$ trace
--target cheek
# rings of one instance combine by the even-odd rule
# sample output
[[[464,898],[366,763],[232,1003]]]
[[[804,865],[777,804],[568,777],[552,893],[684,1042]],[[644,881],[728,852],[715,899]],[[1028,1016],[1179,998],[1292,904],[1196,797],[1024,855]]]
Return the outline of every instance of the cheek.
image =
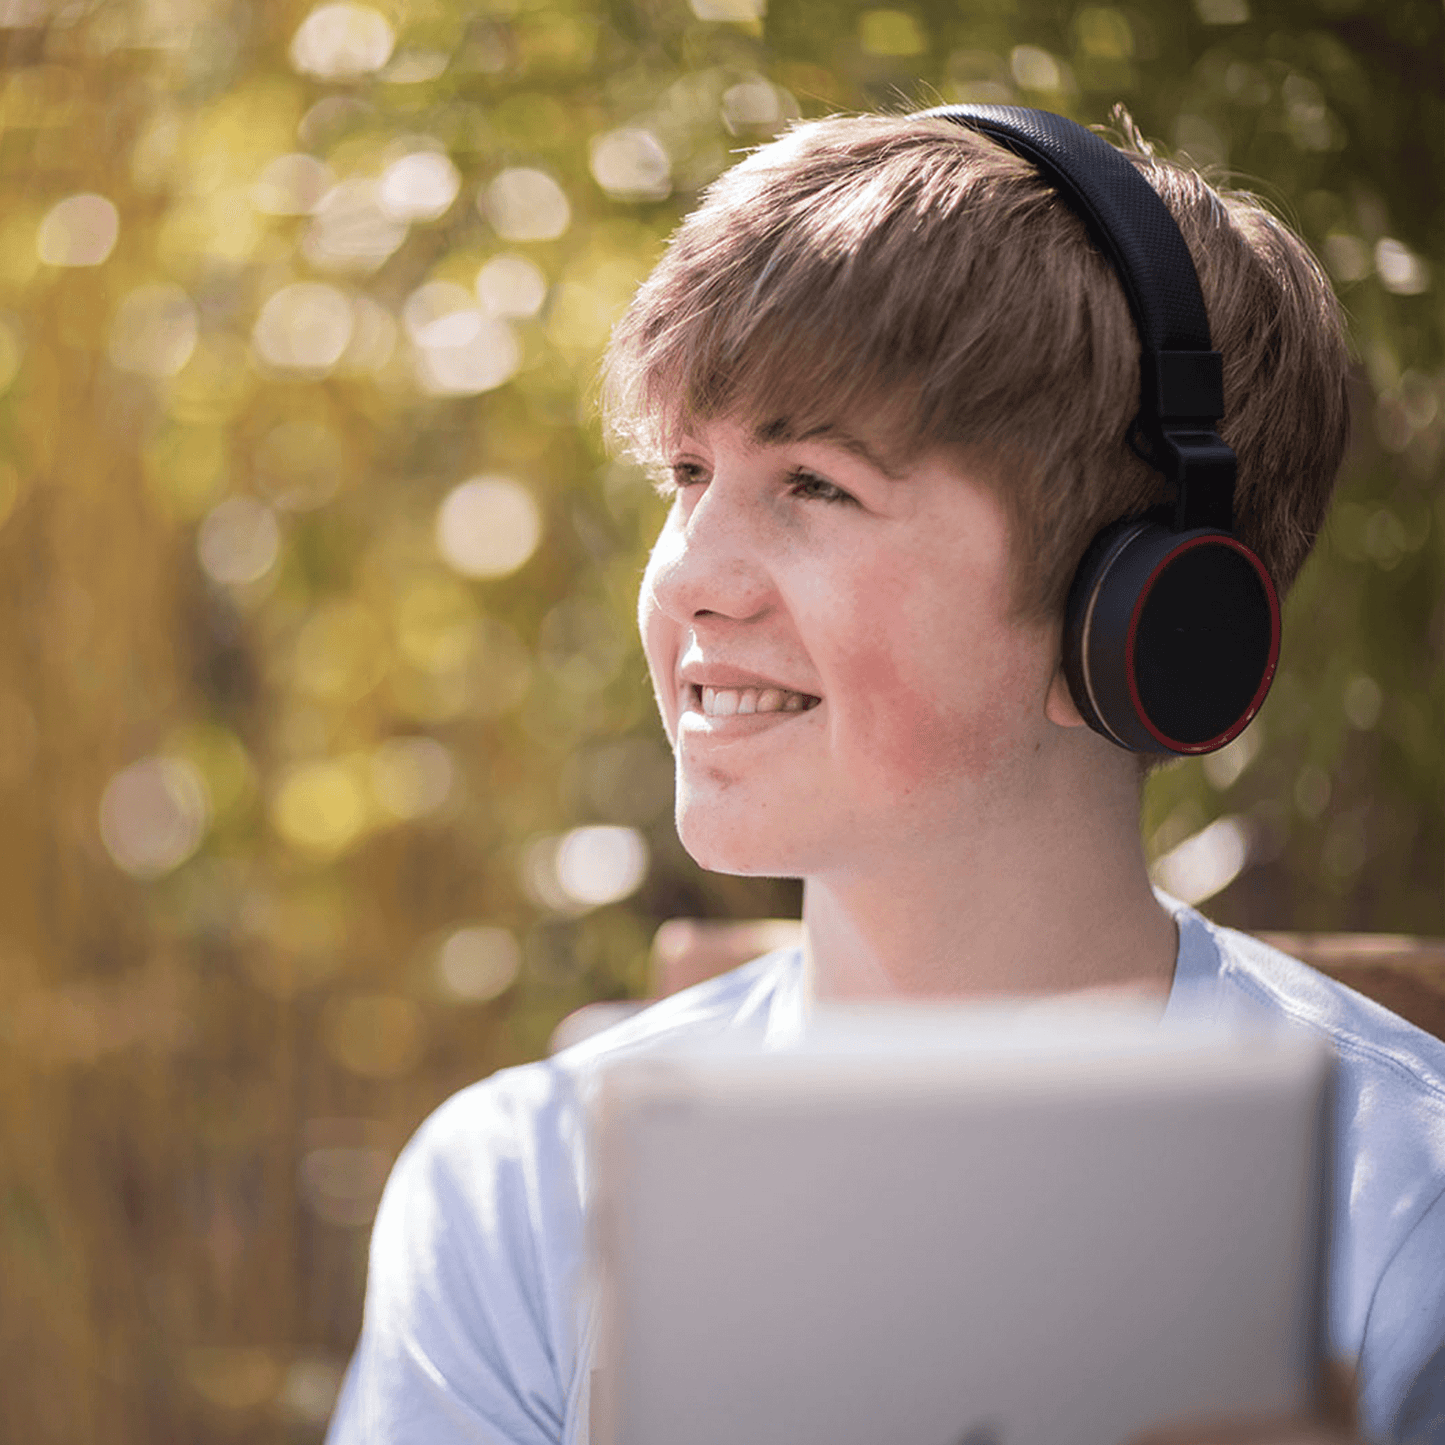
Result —
[[[674,681],[681,643],[680,630],[659,606],[653,588],[653,576],[657,561],[657,551],[655,547],[639,592],[638,611],[639,634],[662,720],[670,742],[676,742],[676,703]]]
[[[957,605],[919,617],[903,610],[903,627],[886,628],[865,622],[858,630],[856,644],[841,661],[839,696],[850,700],[836,724],[853,735],[847,741],[863,765],[893,791],[909,792],[919,785],[950,778],[977,779],[994,772],[1005,755],[1020,744],[1031,714],[1029,703],[1036,688],[1034,660],[1021,640],[995,628],[977,629],[972,637],[949,629],[941,617],[978,617],[978,606]],[[892,601],[883,595],[873,616],[883,615]]]

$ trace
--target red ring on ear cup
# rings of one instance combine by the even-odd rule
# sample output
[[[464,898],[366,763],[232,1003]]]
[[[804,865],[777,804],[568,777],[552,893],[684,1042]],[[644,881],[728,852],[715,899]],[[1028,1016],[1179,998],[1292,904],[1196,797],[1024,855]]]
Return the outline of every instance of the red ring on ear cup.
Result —
[[[1147,519],[1107,527],[1085,555],[1069,597],[1064,636],[1064,667],[1077,707],[1092,728],[1130,750],[1171,755],[1204,754],[1224,746],[1245,728],[1266,697],[1278,662],[1280,619],[1278,596],[1267,570],[1251,550],[1228,533],[1206,528],[1177,533]]]

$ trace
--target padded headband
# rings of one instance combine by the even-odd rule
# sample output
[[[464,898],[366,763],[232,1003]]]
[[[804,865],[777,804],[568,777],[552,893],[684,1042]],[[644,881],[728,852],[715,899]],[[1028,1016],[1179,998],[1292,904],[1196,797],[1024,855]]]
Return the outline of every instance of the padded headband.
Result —
[[[1052,113],[1011,106],[956,105],[931,108],[914,116],[945,119],[988,135],[1036,165],[1080,216],[1121,280],[1141,342],[1140,410],[1135,426],[1136,443],[1145,457],[1176,485],[1174,528],[1179,531],[1199,527],[1232,529],[1236,464],[1233,452],[1218,436],[1213,425],[1224,413],[1221,356],[1213,350],[1205,307],[1191,255],[1177,225],[1160,197],[1122,152],[1079,124]]]

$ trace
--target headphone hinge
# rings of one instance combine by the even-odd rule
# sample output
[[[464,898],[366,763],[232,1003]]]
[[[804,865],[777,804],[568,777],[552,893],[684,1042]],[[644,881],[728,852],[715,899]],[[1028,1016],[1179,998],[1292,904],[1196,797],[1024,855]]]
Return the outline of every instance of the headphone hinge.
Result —
[[[1167,426],[1152,440],[1161,453],[1162,468],[1175,484],[1176,493],[1174,530],[1181,532],[1200,528],[1233,531],[1237,463],[1235,453],[1212,429],[1186,430]]]

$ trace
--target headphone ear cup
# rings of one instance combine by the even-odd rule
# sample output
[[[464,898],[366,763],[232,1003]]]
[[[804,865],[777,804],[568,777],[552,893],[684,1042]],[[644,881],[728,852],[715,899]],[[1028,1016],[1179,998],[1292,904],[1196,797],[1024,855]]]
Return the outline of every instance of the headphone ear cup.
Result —
[[[1279,598],[1267,571],[1256,555],[1228,533],[1204,528],[1177,533],[1148,518],[1114,524],[1096,537],[1077,570],[1066,607],[1062,661],[1073,698],[1087,724],[1112,741],[1135,751],[1167,755],[1208,753],[1224,746],[1243,730],[1264,700],[1277,665],[1280,633]]]

